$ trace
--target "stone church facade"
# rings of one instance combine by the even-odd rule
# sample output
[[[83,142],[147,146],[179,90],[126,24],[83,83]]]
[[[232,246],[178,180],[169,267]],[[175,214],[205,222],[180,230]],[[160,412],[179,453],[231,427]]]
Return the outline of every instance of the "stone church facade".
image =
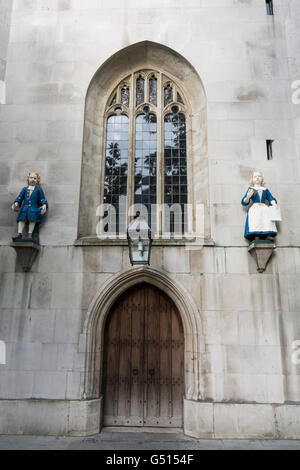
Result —
[[[135,0],[1,0],[0,5],[0,333],[0,434],[87,435],[97,434],[103,426],[182,427],[187,435],[202,438],[300,438],[300,252],[299,166],[300,66],[299,0],[273,0],[273,16],[266,0],[153,0],[148,4]],[[140,115],[155,127],[141,127],[141,141],[148,141],[156,156],[155,181],[149,182],[148,200],[164,204],[168,181],[166,143],[168,119],[184,123],[184,147],[177,147],[185,171],[171,181],[179,190],[178,203],[189,202],[187,229],[194,237],[167,237],[165,228],[166,212],[156,213],[154,238],[149,266],[131,266],[125,232],[112,238],[99,231],[101,205],[112,183],[106,165],[110,123],[124,151],[126,171],[118,177],[118,192],[125,196],[127,207],[136,201],[136,164]],[[246,213],[240,202],[250,184],[250,173],[256,170],[263,172],[267,186],[278,200],[282,214],[275,249],[264,272],[258,272],[257,260],[248,250],[248,243],[243,236]],[[16,233],[16,215],[10,208],[31,170],[38,172],[49,204],[48,214],[40,229],[40,248],[29,272],[24,272],[19,252],[10,244]]]

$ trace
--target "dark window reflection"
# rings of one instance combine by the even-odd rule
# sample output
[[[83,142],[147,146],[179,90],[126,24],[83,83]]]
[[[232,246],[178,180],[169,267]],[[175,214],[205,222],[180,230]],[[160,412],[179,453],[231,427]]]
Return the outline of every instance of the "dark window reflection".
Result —
[[[139,76],[136,81],[136,104],[137,106],[143,103],[144,103],[144,92],[145,84],[144,79],[140,76]]]
[[[135,162],[135,185],[134,204],[142,204],[147,208],[148,214],[148,224],[155,232],[156,220],[156,214],[151,212],[151,204],[156,204],[156,192],[157,160],[157,128],[156,115],[146,113],[136,118],[136,139]],[[149,109],[147,106],[147,112]]]
[[[164,89],[164,106],[166,106],[171,103],[173,102],[173,90],[170,84],[168,84]]]
[[[164,198],[165,204],[170,208],[173,204],[178,204],[177,209],[177,213],[168,212],[170,213],[165,215],[165,231],[174,233],[183,233],[187,231],[187,216],[185,206],[188,202],[187,183],[187,168],[186,145],[186,122],[184,114],[178,114],[178,109],[175,105],[172,109],[174,113],[165,115],[164,132],[165,132],[164,153],[164,163],[165,167],[164,176]]]
[[[150,78],[149,83],[149,102],[154,105],[157,106],[157,80],[154,75]]]
[[[128,107],[129,105],[129,87],[126,85],[124,85],[121,90],[121,100],[122,104],[123,104]]]
[[[125,230],[126,218],[126,207],[120,206],[119,201],[120,196],[126,196],[127,190],[128,155],[128,117],[123,115],[110,116],[107,121],[106,157],[105,164],[104,195],[104,203],[113,205],[116,211],[116,232],[123,231]],[[114,227],[108,227],[108,224],[104,231],[114,231]]]

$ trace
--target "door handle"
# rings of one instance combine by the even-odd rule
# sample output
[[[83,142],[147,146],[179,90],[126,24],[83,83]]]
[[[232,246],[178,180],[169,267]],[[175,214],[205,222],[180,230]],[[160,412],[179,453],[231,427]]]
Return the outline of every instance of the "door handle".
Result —
[[[149,375],[154,375],[155,373],[155,369],[151,368],[150,370],[149,368]]]
[[[138,375],[138,370],[139,369],[135,368],[132,370],[132,374],[134,375]]]

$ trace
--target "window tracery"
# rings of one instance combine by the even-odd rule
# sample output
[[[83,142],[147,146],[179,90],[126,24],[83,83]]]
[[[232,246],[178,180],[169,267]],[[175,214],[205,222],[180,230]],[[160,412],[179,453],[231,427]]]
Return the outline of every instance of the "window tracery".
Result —
[[[124,84],[121,89],[121,103],[128,107],[129,105],[129,87],[125,84]]]
[[[144,103],[144,91],[145,83],[144,79],[141,74],[137,79],[136,82],[136,105],[140,105],[140,104]]]
[[[130,217],[118,201],[121,196],[126,197],[126,207],[140,204],[147,209],[148,223],[154,232],[161,233],[187,232],[186,213],[186,206],[188,202],[187,165],[187,112],[186,101],[183,93],[174,80],[162,73],[154,70],[140,70],[122,80],[112,92],[107,105],[105,117],[106,137],[105,171],[102,201],[115,207],[117,218],[124,218],[116,224],[118,234],[129,224]],[[176,220],[172,206],[178,204],[182,214]],[[156,208],[165,207],[162,211]]]

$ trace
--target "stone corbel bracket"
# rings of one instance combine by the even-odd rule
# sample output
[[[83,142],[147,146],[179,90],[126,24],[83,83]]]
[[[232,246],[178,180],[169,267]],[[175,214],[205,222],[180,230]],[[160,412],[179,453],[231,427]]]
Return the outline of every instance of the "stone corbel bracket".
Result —
[[[12,246],[15,250],[17,254],[17,257],[21,265],[24,272],[28,272],[30,271],[38,253],[40,249],[39,245],[33,242],[29,242],[23,241],[25,242],[12,242],[10,246]]]
[[[257,266],[257,270],[259,273],[263,273],[266,269],[268,263],[276,247],[275,243],[263,241],[256,241],[252,243],[251,243],[249,247],[248,248],[249,253],[253,256],[256,262]]]

